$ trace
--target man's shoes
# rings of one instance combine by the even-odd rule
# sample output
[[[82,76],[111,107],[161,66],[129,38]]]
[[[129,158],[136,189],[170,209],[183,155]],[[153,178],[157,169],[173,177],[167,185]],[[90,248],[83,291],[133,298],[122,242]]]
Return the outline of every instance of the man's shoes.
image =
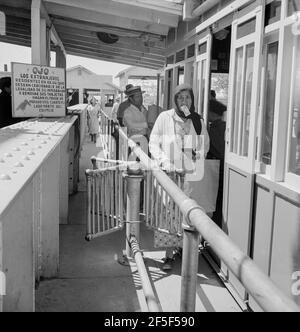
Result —
[[[162,270],[167,271],[167,270],[171,270],[173,266],[173,263],[174,259],[169,257],[165,257],[167,258],[164,258],[164,262],[162,268]]]

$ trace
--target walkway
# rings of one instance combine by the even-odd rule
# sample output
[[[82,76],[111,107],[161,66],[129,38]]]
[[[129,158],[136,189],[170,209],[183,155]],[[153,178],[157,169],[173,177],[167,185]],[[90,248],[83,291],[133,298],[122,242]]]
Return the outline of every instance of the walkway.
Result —
[[[147,311],[139,278],[135,264],[131,260],[130,267],[120,265],[117,261],[125,247],[125,230],[94,240],[89,243],[85,241],[86,199],[84,170],[91,167],[90,160],[91,155],[101,155],[101,149],[89,142],[87,137],[82,153],[80,164],[80,175],[79,192],[70,197],[70,204],[69,225],[60,225],[60,269],[58,278],[53,280],[46,280],[41,282],[36,293],[36,312],[132,312]],[[172,272],[166,273],[160,269],[165,252],[153,249],[153,232],[142,225],[141,232],[141,248],[144,249],[145,261],[155,287],[156,293],[163,311],[178,312],[180,307],[180,293],[181,283],[180,279],[181,265],[180,259],[175,262]],[[196,304],[196,311],[221,312],[219,311],[234,312],[242,311],[240,308],[203,257],[199,254],[199,268]]]

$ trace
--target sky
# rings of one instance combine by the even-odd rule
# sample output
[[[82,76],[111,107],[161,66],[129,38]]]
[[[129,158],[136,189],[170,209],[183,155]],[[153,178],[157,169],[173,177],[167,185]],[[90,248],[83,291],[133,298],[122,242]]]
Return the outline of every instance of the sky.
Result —
[[[79,65],[81,65],[93,72],[100,75],[112,75],[115,84],[119,85],[119,80],[114,78],[119,72],[129,67],[128,65],[124,65],[120,64],[101,61],[85,58],[75,56],[67,55],[67,68],[73,67]],[[4,71],[4,64],[8,64],[8,71],[12,70],[11,69],[11,62],[31,63],[31,49],[26,47],[5,43],[0,42],[0,71]],[[54,66],[55,62],[55,53],[51,52],[51,66]]]

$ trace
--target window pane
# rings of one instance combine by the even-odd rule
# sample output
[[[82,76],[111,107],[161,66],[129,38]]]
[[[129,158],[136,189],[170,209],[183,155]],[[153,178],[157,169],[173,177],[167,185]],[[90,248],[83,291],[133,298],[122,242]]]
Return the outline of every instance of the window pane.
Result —
[[[239,39],[248,35],[255,32],[256,18],[257,17],[255,17],[251,19],[239,25],[238,24],[237,31],[237,39]]]
[[[234,91],[232,109],[232,116],[231,129],[232,127],[231,136],[231,144],[230,151],[234,153],[237,153],[237,146],[239,118],[240,107],[241,87],[242,83],[243,59],[243,49],[242,47],[236,50],[235,70],[235,73],[233,91]]]
[[[244,96],[244,100],[242,116],[242,127],[240,139],[241,143],[241,149],[240,154],[243,156],[248,156],[249,140],[250,121],[251,109],[252,87],[253,75],[253,71],[254,49],[254,44],[251,44],[246,47],[246,70],[245,79]]]
[[[281,1],[277,0],[279,1],[274,1],[267,5],[266,4],[265,21],[265,26],[269,25],[280,20],[281,6]]]
[[[198,46],[198,53],[199,55],[204,54],[206,53],[207,49],[207,44],[206,42]]]
[[[289,171],[295,174],[300,175],[300,92],[299,94],[300,88],[300,60],[299,62],[300,54],[300,37],[298,37],[298,44],[295,56],[295,60],[294,82],[293,93],[294,97],[292,103],[292,123],[290,143],[290,156]]]
[[[178,67],[178,72],[177,85],[183,84],[184,82],[184,67]]]
[[[277,69],[278,47],[278,41],[268,45],[267,48],[267,56],[266,71],[265,84],[264,111],[263,116],[262,139],[262,162],[268,165],[272,164],[271,163],[272,157],[272,146],[273,136],[274,116],[275,100],[276,80]]]

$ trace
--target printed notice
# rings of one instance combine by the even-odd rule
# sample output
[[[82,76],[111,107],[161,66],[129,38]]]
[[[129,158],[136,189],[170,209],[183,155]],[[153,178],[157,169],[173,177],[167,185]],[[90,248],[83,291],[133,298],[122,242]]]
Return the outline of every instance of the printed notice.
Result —
[[[56,117],[65,116],[66,112],[65,105],[66,98],[65,81],[65,69],[27,64],[16,63],[12,63],[12,111],[13,117]]]

